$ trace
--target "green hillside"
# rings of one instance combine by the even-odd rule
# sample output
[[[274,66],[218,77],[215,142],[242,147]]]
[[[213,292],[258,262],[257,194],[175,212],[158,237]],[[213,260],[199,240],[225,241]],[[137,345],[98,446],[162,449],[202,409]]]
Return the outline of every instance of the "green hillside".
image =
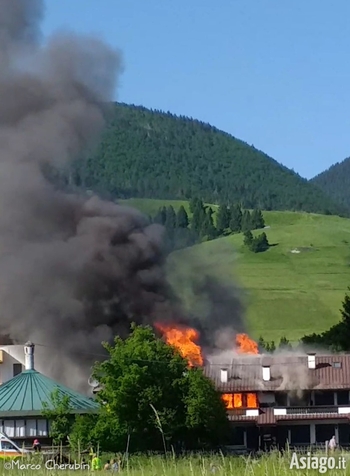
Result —
[[[136,197],[140,198],[177,199],[184,200],[195,197],[200,198],[209,203],[232,202],[241,202],[245,208],[258,208],[270,210],[302,210],[312,212],[339,214],[347,214],[347,211],[336,204],[317,187],[255,148],[207,124],[188,118],[118,103],[115,108],[97,151],[87,161],[79,162],[70,177],[72,184],[97,191],[105,195],[109,194],[115,198],[125,198]]]
[[[174,286],[185,300],[190,303],[193,298],[188,291],[188,283],[194,273],[200,274],[208,272],[215,274],[221,281],[229,280],[240,284],[245,290],[244,300],[247,306],[247,318],[251,334],[257,339],[262,334],[266,339],[278,341],[283,334],[294,341],[306,334],[325,330],[340,319],[339,309],[350,281],[350,219],[305,213],[284,212],[264,212],[265,223],[272,228],[265,229],[270,244],[277,244],[265,252],[255,254],[244,248],[242,234],[234,235],[198,245],[173,253],[169,259],[170,275]],[[125,201],[136,206],[143,211],[151,212],[163,205],[164,201],[139,200],[141,201]],[[173,207],[178,208],[181,203],[172,202]]]
[[[350,208],[350,158],[348,158],[343,161],[335,164],[325,171],[313,178],[310,182],[316,185],[324,192],[339,203],[346,207]]]

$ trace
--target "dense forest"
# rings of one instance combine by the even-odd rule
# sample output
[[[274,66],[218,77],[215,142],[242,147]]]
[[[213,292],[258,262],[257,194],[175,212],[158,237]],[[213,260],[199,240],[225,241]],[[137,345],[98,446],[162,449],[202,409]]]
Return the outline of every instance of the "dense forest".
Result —
[[[96,151],[86,161],[79,161],[70,175],[72,184],[95,190],[104,194],[108,193],[112,198],[128,198],[133,197],[171,199],[188,199],[199,196],[203,201],[211,203],[227,203],[240,202],[244,208],[256,208],[268,210],[299,210],[329,214],[347,214],[342,209],[317,187],[255,148],[209,125],[193,119],[122,104],[116,104],[102,139]]]
[[[335,164],[325,171],[315,177],[311,181],[312,183],[317,185],[323,191],[334,200],[346,207],[350,209],[350,157],[339,163]]]

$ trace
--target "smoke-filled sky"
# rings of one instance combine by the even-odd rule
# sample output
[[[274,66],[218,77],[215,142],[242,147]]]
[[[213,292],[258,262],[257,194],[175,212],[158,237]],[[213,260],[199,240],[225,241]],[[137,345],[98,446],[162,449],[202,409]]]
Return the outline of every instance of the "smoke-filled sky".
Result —
[[[67,33],[51,36],[43,46],[39,43],[43,6],[41,0],[0,0],[0,311],[0,334],[8,334],[17,342],[31,341],[51,347],[53,353],[44,362],[37,362],[37,369],[76,388],[83,388],[86,384],[90,366],[96,359],[86,353],[101,352],[101,341],[110,340],[117,334],[127,336],[130,322],[151,323],[156,321],[195,322],[199,315],[185,315],[167,283],[164,269],[163,230],[158,225],[150,224],[144,216],[135,210],[93,197],[86,197],[58,190],[46,180],[42,170],[47,166],[62,167],[70,161],[84,156],[84,152],[96,142],[103,127],[107,104],[115,95],[123,63],[121,53],[110,48],[97,38],[79,36]],[[238,322],[241,318],[241,310],[237,296],[205,276],[202,281],[193,283],[194,293],[208,302],[202,336],[204,342],[212,344],[213,328],[228,326],[236,312]]]

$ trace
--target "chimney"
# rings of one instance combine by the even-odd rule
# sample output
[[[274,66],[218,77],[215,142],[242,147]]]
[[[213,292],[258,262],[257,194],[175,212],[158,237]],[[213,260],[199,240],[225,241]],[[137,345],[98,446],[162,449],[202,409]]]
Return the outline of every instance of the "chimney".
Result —
[[[29,342],[26,343],[24,347],[25,361],[25,370],[34,370],[34,344],[29,341]]]
[[[221,369],[221,383],[227,383],[228,381],[228,370],[226,369]]]
[[[263,381],[270,381],[271,377],[270,366],[263,365],[262,368],[262,375]]]
[[[316,354],[314,353],[309,353],[307,354],[308,358],[308,368],[311,369],[315,369],[316,367]]]

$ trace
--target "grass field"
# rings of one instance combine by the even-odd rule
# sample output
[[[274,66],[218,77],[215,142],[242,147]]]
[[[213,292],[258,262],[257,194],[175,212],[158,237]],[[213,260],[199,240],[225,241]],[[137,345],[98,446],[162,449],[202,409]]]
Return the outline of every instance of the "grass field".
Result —
[[[160,457],[132,457],[128,465],[125,465],[120,474],[132,476],[207,476],[213,475],[220,476],[240,476],[244,475],[257,476],[281,476],[294,474],[302,476],[313,474],[323,474],[316,469],[290,469],[292,455],[287,453],[283,456],[278,453],[270,453],[269,455],[265,455],[258,459],[253,459],[249,457],[233,457],[209,456],[205,457],[197,456],[176,459]],[[23,469],[11,468],[8,466],[3,467],[3,462],[0,466],[2,474],[11,473],[19,476],[28,473],[42,475],[53,474],[59,474],[63,476],[69,476],[77,473],[72,470],[52,469],[46,469],[44,463],[41,463],[41,469],[27,470]],[[339,470],[329,471],[330,474],[344,475],[350,475],[350,464],[345,453],[336,453],[335,463],[338,464],[339,456],[345,457],[345,469]],[[86,474],[91,472],[88,469],[78,470],[80,474]],[[99,471],[100,474],[107,474],[111,471]],[[324,460],[321,464],[328,465],[328,461]],[[19,464],[28,464],[25,460]],[[324,454],[318,456],[324,456]]]
[[[308,333],[324,331],[340,319],[339,309],[350,281],[350,220],[338,217],[289,212],[264,212],[266,225],[272,227],[265,230],[270,244],[275,244],[267,252],[254,254],[243,247],[243,236],[239,234],[222,238],[173,253],[169,261],[169,269],[177,268],[172,282],[179,293],[189,301],[187,285],[193,274],[213,273],[221,280],[237,283],[243,288],[242,297],[246,306],[246,313],[249,330],[252,336],[258,338],[261,334],[265,339],[278,341],[282,335],[292,340],[296,340]],[[157,210],[165,202],[154,200],[134,200],[129,203],[143,211]],[[171,201],[170,203],[176,208],[185,202]]]

